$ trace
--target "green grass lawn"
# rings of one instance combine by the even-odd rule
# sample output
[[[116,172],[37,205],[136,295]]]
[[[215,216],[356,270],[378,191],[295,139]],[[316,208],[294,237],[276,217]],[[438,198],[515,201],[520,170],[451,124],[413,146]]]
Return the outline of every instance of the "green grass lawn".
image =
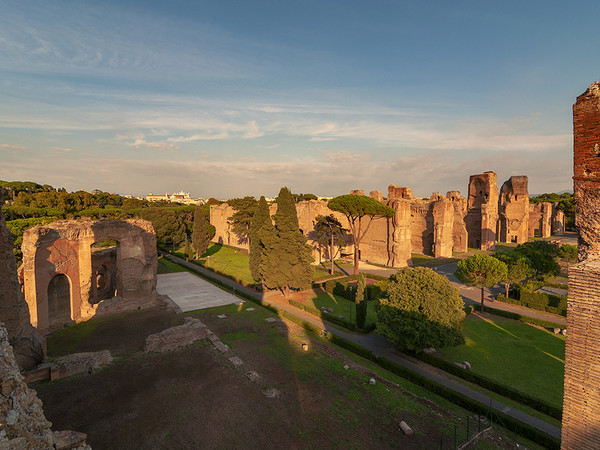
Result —
[[[417,266],[432,267],[449,263],[458,261],[461,258],[435,258],[432,256],[421,254],[415,253],[411,253],[411,258],[413,266]]]
[[[336,316],[342,316],[349,321],[355,322],[356,317],[355,304],[352,302],[342,297],[330,294],[319,288],[316,288],[309,291],[305,291],[293,295],[293,299],[300,302],[320,310],[321,307],[332,308]],[[377,318],[375,310],[375,302],[368,302],[366,324],[374,323]]]
[[[538,328],[509,319],[486,314],[482,317],[476,314],[471,314],[464,320],[464,332],[467,344],[455,347],[437,350],[446,360],[460,362],[467,360],[471,363],[473,372],[541,399],[556,407],[562,408],[565,347],[564,337]]]
[[[164,257],[160,256],[158,259],[158,263],[157,272],[159,274],[169,273],[182,272],[187,270],[181,266],[170,261]]]
[[[207,252],[197,261],[192,260],[190,261],[230,277],[243,284],[251,286],[256,284],[250,272],[249,265],[249,256],[247,252],[241,249],[216,243],[212,243],[208,248]],[[327,270],[320,267],[315,267],[315,279],[322,280],[331,277]],[[180,257],[185,258],[183,245],[173,250],[172,253]]]

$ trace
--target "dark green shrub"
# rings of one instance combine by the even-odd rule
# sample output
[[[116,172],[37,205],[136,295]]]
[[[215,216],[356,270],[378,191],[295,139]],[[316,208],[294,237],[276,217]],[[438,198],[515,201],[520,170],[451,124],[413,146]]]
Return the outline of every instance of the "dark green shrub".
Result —
[[[336,284],[335,280],[329,280],[324,283],[324,288],[327,293],[332,294],[333,294]]]

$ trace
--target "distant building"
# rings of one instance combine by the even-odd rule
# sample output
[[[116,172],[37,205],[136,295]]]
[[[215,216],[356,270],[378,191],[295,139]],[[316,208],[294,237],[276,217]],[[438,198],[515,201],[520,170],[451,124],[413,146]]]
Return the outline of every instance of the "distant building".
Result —
[[[146,196],[146,200],[152,202],[163,201],[174,202],[191,205],[201,205],[206,203],[206,199],[200,198],[191,198],[189,193],[182,192],[171,194],[167,193],[163,195],[158,194],[156,195],[151,193]]]

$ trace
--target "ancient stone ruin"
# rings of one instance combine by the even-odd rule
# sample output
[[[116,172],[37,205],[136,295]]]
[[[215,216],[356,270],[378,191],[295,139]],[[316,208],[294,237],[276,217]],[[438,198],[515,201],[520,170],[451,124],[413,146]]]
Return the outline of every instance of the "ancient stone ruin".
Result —
[[[9,342],[13,349],[19,366],[23,369],[30,369],[36,366],[43,360],[45,353],[45,343],[43,338],[30,323],[29,308],[24,298],[16,276],[17,270],[13,252],[13,240],[7,228],[1,207],[3,202],[1,188],[0,190],[0,320],[6,328]]]
[[[110,314],[121,311],[158,306],[160,302],[156,290],[157,257],[156,236],[151,223],[140,219],[131,219],[126,221],[112,220],[102,221],[80,220],[59,221],[29,229],[24,232],[22,248],[23,253],[22,282],[32,324],[43,334],[70,323],[86,320],[94,316]]]
[[[375,218],[361,244],[359,254],[361,260],[400,268],[409,264],[412,252],[438,257],[452,257],[453,251],[464,252],[469,248],[493,249],[496,241],[523,243],[531,236],[547,237],[564,233],[564,214],[556,209],[556,204],[546,203],[529,204],[528,181],[527,176],[514,176],[504,183],[499,193],[497,185],[497,176],[493,171],[470,176],[468,188],[468,198],[463,198],[459,191],[448,191],[446,197],[436,192],[428,199],[420,199],[414,196],[410,187],[389,186],[386,200],[379,191],[370,191],[370,197],[395,209],[396,213],[393,218]],[[319,245],[314,226],[316,216],[333,214],[347,229],[349,224],[344,216],[327,208],[327,202],[311,200],[298,203],[297,208],[300,227],[313,247],[313,254],[317,260],[321,256],[328,258],[327,250]],[[235,211],[227,204],[211,205],[210,222],[216,229],[214,241],[247,249],[249,243],[231,231],[230,218]],[[353,254],[352,238],[348,235],[346,253]],[[364,190],[353,190],[351,194],[364,196]],[[271,214],[275,213],[276,205],[271,205]],[[365,217],[365,226],[370,222]]]
[[[562,426],[562,449],[583,449],[600,448],[600,363],[598,359],[600,350],[600,81],[591,85],[584,94],[578,97],[573,109],[574,145],[574,193],[576,204],[576,222],[579,232],[579,263],[570,267],[567,324],[568,334],[566,339],[564,395]]]

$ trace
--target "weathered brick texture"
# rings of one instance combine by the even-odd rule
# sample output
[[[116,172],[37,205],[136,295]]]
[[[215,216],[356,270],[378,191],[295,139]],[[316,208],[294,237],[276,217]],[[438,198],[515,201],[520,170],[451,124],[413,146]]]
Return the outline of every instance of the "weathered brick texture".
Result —
[[[600,81],[590,86],[586,92],[578,98],[573,108],[574,132],[574,188],[576,203],[576,222],[579,229],[579,264],[571,267],[569,273],[569,292],[567,322],[568,333],[566,343],[562,441],[562,449],[585,449],[600,448]]]

